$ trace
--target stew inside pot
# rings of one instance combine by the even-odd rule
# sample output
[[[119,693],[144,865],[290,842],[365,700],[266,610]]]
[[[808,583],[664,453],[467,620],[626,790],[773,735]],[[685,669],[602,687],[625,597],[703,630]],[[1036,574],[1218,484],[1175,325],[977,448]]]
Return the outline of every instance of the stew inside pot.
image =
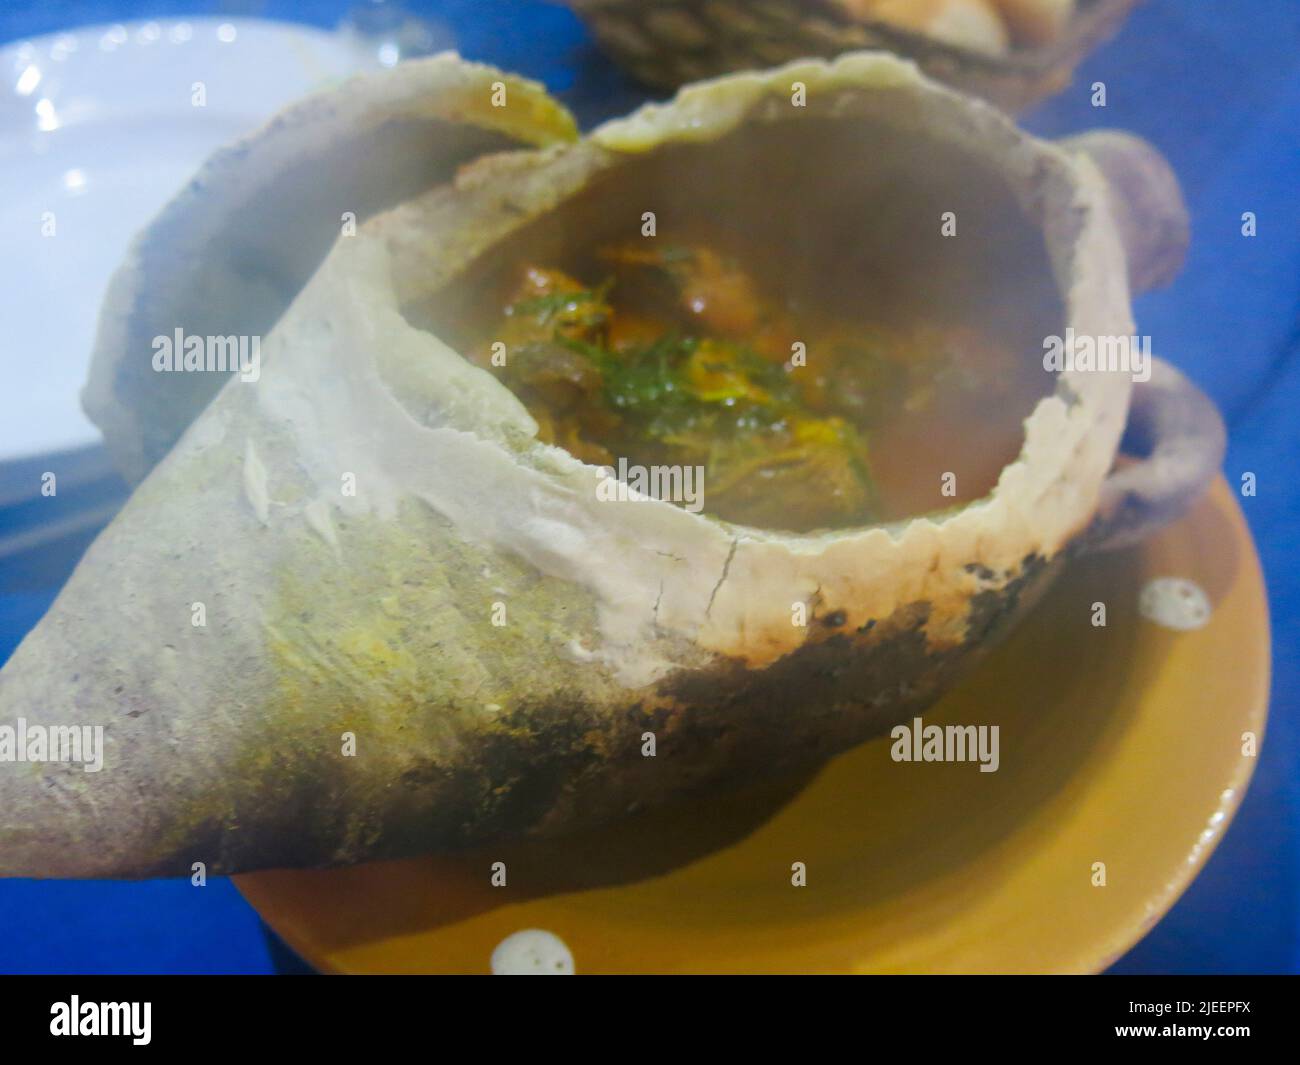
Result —
[[[869,327],[845,320],[811,320],[761,288],[736,260],[707,243],[672,245],[641,241],[603,247],[595,253],[601,276],[583,279],[548,264],[524,264],[484,339],[470,348],[473,359],[500,374],[539,423],[541,438],[590,463],[613,467],[621,456],[635,464],[702,467],[705,509],[722,518],[759,527],[809,529],[871,523],[977,498],[991,490],[1001,466],[1015,457],[1014,442],[1004,439],[973,472],[967,455],[945,496],[942,478],[908,491],[909,450],[951,447],[954,460],[975,439],[983,437],[1014,376],[1008,352],[974,330],[951,327]]]

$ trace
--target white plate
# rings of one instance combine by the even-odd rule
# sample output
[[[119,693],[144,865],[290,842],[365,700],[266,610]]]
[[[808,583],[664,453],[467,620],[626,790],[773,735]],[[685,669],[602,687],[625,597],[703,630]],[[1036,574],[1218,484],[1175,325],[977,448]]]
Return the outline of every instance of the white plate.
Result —
[[[10,44],[0,50],[0,460],[93,443],[100,434],[82,413],[79,402],[102,296],[133,235],[166,203],[214,148],[251,130],[292,99],[374,62],[349,38],[305,27],[258,20],[189,19],[94,27]],[[196,106],[197,83],[202,83],[205,104]]]

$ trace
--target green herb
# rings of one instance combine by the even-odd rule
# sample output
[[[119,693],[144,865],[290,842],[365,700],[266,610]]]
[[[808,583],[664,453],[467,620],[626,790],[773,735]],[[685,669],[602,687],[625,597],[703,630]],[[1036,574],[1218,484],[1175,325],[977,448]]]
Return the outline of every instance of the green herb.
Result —
[[[567,311],[576,310],[583,305],[603,305],[613,284],[613,278],[608,278],[597,288],[574,291],[550,293],[517,301],[508,307],[506,313],[510,315],[531,317],[543,324],[549,324],[558,316]]]

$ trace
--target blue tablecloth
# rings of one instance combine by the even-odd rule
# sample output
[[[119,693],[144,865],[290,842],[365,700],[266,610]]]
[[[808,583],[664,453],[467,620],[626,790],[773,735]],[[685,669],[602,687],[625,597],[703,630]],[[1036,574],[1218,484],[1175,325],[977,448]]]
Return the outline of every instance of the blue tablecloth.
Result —
[[[1230,422],[1229,478],[1255,472],[1259,494],[1242,502],[1263,558],[1273,619],[1274,669],[1271,720],[1255,779],[1235,823],[1196,882],[1165,919],[1114,968],[1120,972],[1300,972],[1300,737],[1296,711],[1300,680],[1300,579],[1293,546],[1300,506],[1300,254],[1300,4],[1295,0],[1213,3],[1208,0],[1153,0],[1137,12],[1118,38],[1085,62],[1072,88],[1027,118],[1029,128],[1048,137],[1101,125],[1128,128],[1152,140],[1180,174],[1192,213],[1194,241],[1188,268],[1171,289],[1139,299],[1136,317],[1161,354],[1181,366],[1215,397]],[[292,964],[264,938],[259,920],[227,880],[197,892],[185,882],[101,883],[0,881],[0,972],[268,972]],[[541,79],[589,122],[625,111],[645,97],[597,52],[579,21],[563,8],[533,1],[447,0],[406,5],[414,13],[438,18],[453,30],[461,53]],[[333,27],[347,13],[346,2],[155,3],[144,0],[45,0],[30,4],[11,2],[0,10],[0,43],[84,24],[188,14],[256,15]],[[0,566],[0,660],[4,659],[51,602],[54,586]],[[1097,80],[1107,84],[1107,107],[1093,108],[1088,87]],[[1239,231],[1244,210],[1258,215],[1258,237],[1244,238]]]

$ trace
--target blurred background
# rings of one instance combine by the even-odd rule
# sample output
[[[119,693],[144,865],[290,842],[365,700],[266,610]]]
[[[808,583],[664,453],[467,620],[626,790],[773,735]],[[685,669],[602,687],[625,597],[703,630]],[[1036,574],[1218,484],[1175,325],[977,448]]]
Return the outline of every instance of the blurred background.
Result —
[[[0,10],[0,293],[0,601],[0,662],[40,618],[80,554],[125,497],[76,404],[103,286],[131,236],[174,192],[213,147],[250,129],[294,96],[357,71],[448,48],[543,81],[588,126],[656,96],[621,72],[569,8],[530,0],[412,0],[406,4],[326,2],[157,3],[150,0],[9,0]],[[1300,517],[1300,28],[1300,3],[1290,0],[1218,5],[1197,0],[1150,0],[1139,6],[1116,37],[1085,58],[1069,87],[1021,117],[1031,131],[1051,138],[1098,126],[1124,127],[1149,139],[1167,156],[1181,180],[1192,216],[1193,246],[1186,269],[1169,289],[1138,298],[1135,317],[1161,353],[1213,396],[1229,423],[1228,481],[1254,472],[1259,494],[1240,500],[1264,561],[1273,627],[1273,690],[1267,739],[1245,804],[1206,868],[1169,914],[1112,971],[1124,973],[1300,972],[1300,571],[1293,546]],[[229,881],[216,879],[202,892],[181,881],[114,883],[0,881],[0,972],[266,972],[307,970],[269,935]],[[94,217],[95,238],[58,260],[20,234],[14,218],[30,216],[33,195],[57,184],[60,225]],[[75,502],[36,510],[15,486],[32,482],[53,450],[71,450]],[[199,124],[156,91],[159,70],[185,84],[204,79],[215,102]],[[1259,235],[1242,239],[1242,214],[1255,213]],[[1106,108],[1093,106],[1093,83],[1106,84]],[[53,147],[40,133],[74,133]],[[77,166],[59,154],[75,148]]]

